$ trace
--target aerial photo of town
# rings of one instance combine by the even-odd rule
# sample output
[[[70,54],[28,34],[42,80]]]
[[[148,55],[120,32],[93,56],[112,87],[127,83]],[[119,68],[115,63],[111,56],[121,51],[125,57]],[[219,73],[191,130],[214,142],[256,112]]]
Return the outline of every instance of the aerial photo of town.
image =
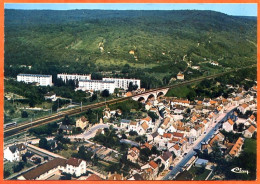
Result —
[[[4,180],[185,180],[256,180],[257,97],[257,4],[112,4],[5,4],[4,27],[5,44],[4,51],[4,174]]]

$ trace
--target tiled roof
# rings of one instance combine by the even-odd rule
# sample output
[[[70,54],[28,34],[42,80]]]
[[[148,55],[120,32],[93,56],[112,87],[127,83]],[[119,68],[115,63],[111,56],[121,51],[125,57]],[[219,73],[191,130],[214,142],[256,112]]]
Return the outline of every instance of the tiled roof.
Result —
[[[173,154],[168,151],[164,152],[161,156],[161,158],[165,161],[167,161],[172,155]]]
[[[228,121],[230,125],[233,125],[234,123],[230,118]]]
[[[132,147],[131,150],[135,151],[133,152],[139,153],[141,151],[135,147]]]
[[[209,145],[212,147],[214,143],[214,142],[218,142],[219,140],[219,139],[218,135],[216,135],[210,140]]]
[[[254,133],[256,129],[252,124],[247,130],[251,133]]]
[[[177,150],[181,149],[179,148],[181,147],[177,144],[176,143],[173,147]]]
[[[252,114],[250,117],[250,118],[253,122],[255,120],[255,116]]]
[[[217,101],[211,100],[210,103],[212,105],[217,103]]]
[[[147,117],[142,119],[143,121],[147,121],[147,122],[151,121],[151,119],[148,115]]]
[[[207,124],[208,121],[205,119],[203,121],[204,124]]]
[[[87,120],[85,116],[84,116],[83,116],[80,118],[82,122],[88,121]]]
[[[171,138],[172,136],[172,134],[170,133],[164,133],[163,136],[165,138]]]
[[[152,145],[147,142],[144,144],[142,145],[150,149],[151,150],[152,149]]]
[[[158,132],[155,132],[150,135],[154,138],[159,135]]]
[[[42,164],[41,166],[37,167],[36,168],[31,170],[23,175],[26,180],[33,180],[45,173],[59,166],[65,166],[66,164],[66,160],[61,158],[56,158],[52,160],[47,162],[47,163]]]
[[[133,121],[129,124],[132,125],[136,126],[137,124],[138,123]]]
[[[182,133],[175,132],[174,131],[173,136],[177,137],[181,137],[181,138],[185,135]]]
[[[141,126],[142,126],[142,128],[146,131],[148,128],[149,127],[147,123],[145,122],[143,122]]]
[[[167,126],[170,121],[170,117],[169,119],[168,117],[164,119],[163,125],[166,126]]]
[[[80,165],[83,160],[81,159],[75,158],[73,157],[67,160],[67,164],[70,165],[77,167]]]
[[[102,180],[100,177],[95,174],[93,174],[86,179],[86,180],[90,180],[88,181],[93,180]]]
[[[156,169],[158,167],[158,163],[157,165],[153,160],[149,162],[149,165],[154,169]]]
[[[244,104],[241,105],[244,109],[248,107],[248,105],[244,103]]]
[[[198,105],[202,104],[202,101],[198,101],[197,103]]]
[[[123,180],[123,177],[119,174],[115,174],[111,175],[108,179],[109,180]]]
[[[238,153],[239,150],[242,146],[244,142],[244,140],[240,137],[239,137],[235,144],[232,148],[229,153],[229,155],[234,156]]]

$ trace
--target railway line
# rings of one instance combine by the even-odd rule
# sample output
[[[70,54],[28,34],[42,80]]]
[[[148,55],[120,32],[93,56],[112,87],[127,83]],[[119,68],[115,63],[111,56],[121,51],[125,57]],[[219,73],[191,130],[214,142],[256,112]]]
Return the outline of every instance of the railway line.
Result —
[[[11,127],[4,129],[4,138],[11,136],[17,135],[23,132],[26,132],[28,129],[42,125],[47,124],[51,122],[61,120],[66,115],[76,115],[86,111],[89,109],[93,109],[105,106],[105,105],[109,105],[125,101],[133,97],[152,92],[157,91],[164,89],[170,88],[177,87],[201,81],[205,79],[210,79],[218,77],[231,72],[237,71],[243,68],[238,68],[240,69],[232,70],[212,75],[202,77],[183,82],[154,89],[148,90],[146,92],[138,94],[128,97],[124,97],[116,99],[113,99],[105,102],[101,102],[94,104],[92,104],[65,111],[56,113],[56,114],[50,116],[44,117],[37,119],[34,121],[21,124],[14,127]],[[247,68],[255,66],[256,65],[251,65],[253,66],[243,67]]]

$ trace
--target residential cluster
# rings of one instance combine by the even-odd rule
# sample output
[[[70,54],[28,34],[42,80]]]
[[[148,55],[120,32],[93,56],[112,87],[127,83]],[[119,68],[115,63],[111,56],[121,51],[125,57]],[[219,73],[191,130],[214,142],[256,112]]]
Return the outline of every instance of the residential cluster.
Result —
[[[65,74],[61,73],[63,74],[57,74],[57,78],[60,79],[65,83],[69,81],[69,80],[73,80],[75,83],[78,82],[78,87],[74,90],[91,91],[101,91],[105,90],[105,89],[109,91],[109,93],[113,93],[116,88],[127,90],[129,86],[130,82],[132,85],[137,87],[137,89],[140,89],[141,83],[142,82],[138,79],[134,79],[116,78],[102,78],[102,80],[91,80],[91,75],[89,74]],[[41,86],[51,86],[53,85],[52,80],[52,75],[30,74],[18,74],[17,77],[17,81],[19,82],[32,83]]]
[[[111,110],[107,106],[103,111],[103,116],[101,124],[104,122],[114,127],[120,140],[130,145],[127,152],[126,157],[129,162],[136,165],[130,169],[129,173],[108,172],[106,176],[97,166],[94,167],[87,161],[73,157],[66,159],[47,150],[43,150],[45,157],[43,158],[41,151],[34,149],[31,144],[25,143],[10,145],[4,149],[4,159],[9,162],[18,161],[25,155],[33,162],[32,155],[39,155],[36,157],[41,157],[41,163],[32,169],[19,175],[18,179],[34,180],[57,179],[68,174],[73,175],[73,179],[88,180],[99,180],[103,179],[112,180],[157,180],[162,179],[173,172],[180,162],[184,162],[183,170],[187,170],[193,167],[198,167],[207,166],[208,170],[212,166],[209,161],[198,157],[192,150],[199,150],[204,152],[211,153],[217,144],[220,148],[226,159],[231,159],[239,156],[246,138],[252,138],[257,130],[255,113],[257,109],[256,94],[256,86],[246,91],[239,86],[235,87],[229,85],[226,86],[235,90],[227,99],[221,96],[214,99],[204,98],[197,98],[193,101],[188,100],[162,96],[156,98],[153,96],[145,101],[143,101],[145,111],[153,114],[147,115],[141,118],[120,118],[123,112],[119,109],[115,110]],[[96,129],[86,128],[88,124],[88,120],[85,116],[81,116],[76,122],[76,127],[79,127],[86,132],[79,136],[85,140],[84,146],[88,151],[93,153],[92,159],[97,156],[101,160],[109,162],[116,162],[118,157],[123,156],[120,151],[105,147],[93,141],[93,137],[105,133],[104,128]],[[223,132],[240,133],[241,136],[232,141],[225,136]],[[71,129],[66,125],[61,124],[59,128],[69,134]],[[134,135],[144,137],[144,141],[138,141],[128,138]],[[68,138],[75,141],[76,136],[68,136]],[[45,155],[50,155],[48,159]]]

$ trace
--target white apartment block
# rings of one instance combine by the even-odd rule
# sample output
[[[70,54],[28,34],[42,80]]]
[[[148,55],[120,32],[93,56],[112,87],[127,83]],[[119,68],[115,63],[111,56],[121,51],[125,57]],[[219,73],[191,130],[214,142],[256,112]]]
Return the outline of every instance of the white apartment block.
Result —
[[[17,81],[19,82],[23,81],[21,82],[30,83],[34,83],[34,82],[39,84],[41,86],[49,86],[47,85],[51,86],[53,85],[52,82],[52,75],[48,75],[34,74],[18,74],[17,77]]]
[[[68,80],[91,80],[91,74],[82,74],[84,75],[76,74],[67,74],[63,73],[61,74],[57,74],[57,78],[59,78],[63,80],[65,82]]]
[[[104,78],[101,80],[106,81],[114,81],[115,83],[115,88],[124,88],[122,89],[127,90],[130,83],[131,82],[134,84],[132,85],[137,85],[138,87],[138,89],[140,89],[141,83],[142,82],[138,79],[132,79],[116,78]]]
[[[114,93],[115,87],[115,83],[114,81],[110,81],[94,80],[79,80],[79,85],[78,89],[80,89],[84,91],[89,90],[98,91],[102,91],[106,89],[110,92],[108,93]]]

